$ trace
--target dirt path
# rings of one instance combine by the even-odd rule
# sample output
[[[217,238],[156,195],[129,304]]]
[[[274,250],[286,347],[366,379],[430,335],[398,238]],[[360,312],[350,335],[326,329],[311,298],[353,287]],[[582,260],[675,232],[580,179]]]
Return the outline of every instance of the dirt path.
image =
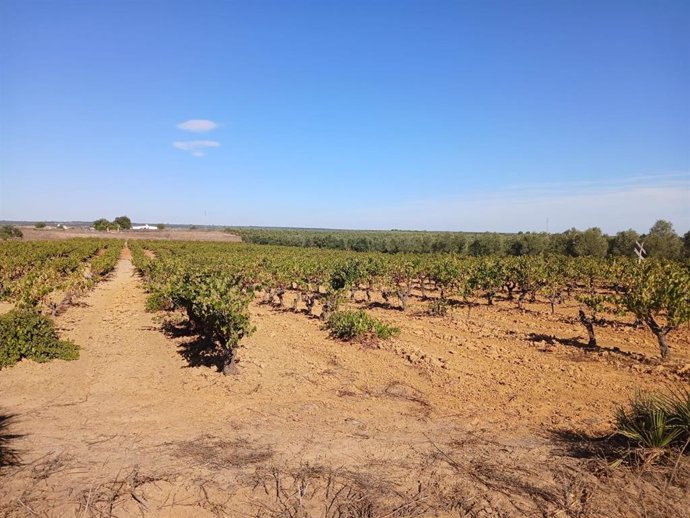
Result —
[[[480,328],[448,324],[429,331],[421,319],[407,318],[401,339],[377,350],[331,341],[316,320],[260,306],[251,307],[258,331],[240,352],[240,376],[223,378],[199,354],[194,337],[172,338],[161,332],[161,323],[144,309],[146,296],[126,250],[112,277],[56,321],[63,333],[82,347],[79,361],[38,364],[27,361],[0,373],[0,415],[11,415],[9,430],[22,463],[0,469],[0,516],[75,516],[300,516],[383,516],[404,505],[398,516],[540,516],[567,510],[574,517],[582,506],[590,506],[594,486],[602,516],[630,516],[637,503],[631,497],[629,507],[620,507],[615,488],[604,488],[545,434],[535,433],[546,422],[601,426],[611,393],[621,400],[640,374],[597,362],[580,369],[566,383],[562,358],[480,336]],[[676,504],[654,502],[661,512],[673,517]],[[540,364],[540,373],[535,384],[534,366]]]
[[[174,344],[162,334],[152,315],[144,311],[145,295],[136,276],[129,257],[125,255],[121,258],[111,279],[101,285],[77,307],[71,309],[57,321],[63,333],[81,346],[80,359],[73,362],[55,361],[44,365],[26,361],[0,375],[1,411],[14,416],[12,433],[23,436],[13,444],[27,464],[48,459],[63,471],[58,485],[68,489],[78,487],[86,488],[95,481],[104,480],[134,468],[164,470],[171,461],[165,457],[165,444],[195,437],[202,431],[211,431],[217,424],[222,392],[215,388],[215,397],[199,398],[199,390],[209,389],[206,373],[185,369],[186,363],[175,351]],[[50,492],[60,501],[60,487],[50,487]]]

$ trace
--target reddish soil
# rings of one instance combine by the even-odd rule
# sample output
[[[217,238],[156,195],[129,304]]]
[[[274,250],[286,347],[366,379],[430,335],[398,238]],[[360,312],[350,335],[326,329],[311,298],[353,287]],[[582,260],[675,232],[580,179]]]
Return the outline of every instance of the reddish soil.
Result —
[[[36,229],[32,227],[20,227],[25,241],[33,241],[71,239],[77,237],[89,237],[122,239],[171,240],[198,241],[241,242],[240,236],[223,231],[209,230],[181,230],[175,229],[165,230],[109,232],[75,228],[65,230],[55,229]]]
[[[584,331],[575,320],[575,307],[559,307],[552,317],[545,304],[529,304],[523,313],[504,300],[495,307],[475,306],[468,321],[465,308],[456,308],[450,317],[428,317],[420,300],[406,313],[374,307],[371,313],[402,328],[400,337],[373,347],[332,340],[317,319],[261,304],[251,306],[257,330],[240,351],[239,376],[222,377],[193,336],[184,336],[183,326],[162,326],[162,317],[144,311],[145,294],[128,256],[124,255],[111,278],[56,320],[63,333],[82,347],[79,361],[38,364],[26,361],[0,372],[0,414],[10,416],[0,434],[17,435],[5,443],[14,460],[0,470],[0,516],[194,516],[376,517],[685,516],[690,508],[690,478],[685,460],[677,467],[671,484],[667,469],[612,468],[581,450],[575,434],[609,434],[615,405],[625,402],[636,389],[688,383],[690,331],[686,328],[671,336],[674,360],[658,365],[656,344],[646,331],[619,324],[598,329],[602,349],[592,351],[582,346]]]

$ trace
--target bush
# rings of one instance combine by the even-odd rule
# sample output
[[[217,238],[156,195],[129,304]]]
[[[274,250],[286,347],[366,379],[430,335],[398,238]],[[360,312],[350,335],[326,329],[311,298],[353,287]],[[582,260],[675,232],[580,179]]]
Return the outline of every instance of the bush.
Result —
[[[5,240],[15,238],[22,239],[23,235],[22,231],[16,227],[12,225],[4,225],[0,227],[0,239]]]
[[[0,316],[0,368],[13,365],[24,357],[39,362],[44,362],[53,359],[73,360],[79,358],[78,346],[72,342],[59,339],[52,320],[33,309],[16,309]]]
[[[44,222],[38,222],[33,226],[37,229],[41,229],[46,228],[47,224]]]
[[[328,320],[327,325],[333,336],[340,339],[347,340],[358,339],[356,340],[379,339],[387,339],[398,335],[400,331],[399,328],[392,326],[372,317],[362,310],[355,311],[338,311],[332,314]]]
[[[683,448],[690,440],[690,389],[680,389],[663,394],[649,394],[637,393],[627,408],[618,408],[616,415],[616,433],[625,438],[635,447],[658,450],[674,447]]]

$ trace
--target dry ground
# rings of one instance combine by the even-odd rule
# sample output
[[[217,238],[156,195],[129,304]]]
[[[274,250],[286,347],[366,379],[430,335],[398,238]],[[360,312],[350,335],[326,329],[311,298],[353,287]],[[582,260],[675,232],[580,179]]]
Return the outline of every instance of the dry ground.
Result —
[[[23,234],[23,240],[28,241],[58,240],[85,237],[127,239],[167,240],[234,242],[241,242],[240,236],[222,231],[210,230],[188,230],[176,229],[145,231],[125,231],[117,232],[95,231],[78,228],[73,228],[65,230],[55,229],[36,229],[32,227],[20,227]]]
[[[543,304],[532,304],[522,313],[507,302],[474,308],[468,321],[465,308],[457,308],[451,317],[433,318],[425,315],[420,301],[406,314],[373,307],[372,313],[403,328],[400,337],[374,348],[331,340],[317,319],[259,304],[251,306],[257,330],[242,348],[239,377],[220,376],[193,336],[185,336],[183,326],[162,326],[161,316],[144,312],[145,294],[126,251],[111,279],[56,320],[63,333],[83,347],[79,361],[38,364],[27,361],[0,372],[0,442],[6,465],[0,469],[0,516],[264,516],[269,517],[548,516],[571,517],[686,516],[690,505],[690,478],[682,461],[672,479],[655,469],[611,469],[581,448],[576,433],[595,435],[610,432],[614,404],[623,403],[638,388],[654,388],[663,383],[688,384],[690,334],[686,328],[673,337],[675,361],[663,366],[654,361],[657,351],[651,336],[628,325],[600,329],[601,350],[591,351],[582,346],[583,330],[574,319],[574,308],[561,308],[551,317]]]

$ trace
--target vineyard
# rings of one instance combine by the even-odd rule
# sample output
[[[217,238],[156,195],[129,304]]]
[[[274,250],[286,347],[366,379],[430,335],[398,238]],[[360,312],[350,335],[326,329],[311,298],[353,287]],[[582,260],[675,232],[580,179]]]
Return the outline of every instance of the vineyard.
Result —
[[[41,512],[85,516],[166,514],[168,507],[184,516],[348,517],[361,516],[440,517],[463,516],[681,516],[688,505],[687,411],[690,371],[690,274],[687,263],[658,259],[572,257],[557,255],[471,257],[452,253],[387,253],[236,243],[98,239],[1,243],[2,307],[14,308],[0,316],[0,336],[29,336],[30,345],[0,356],[0,515],[19,516]]]
[[[132,246],[135,265],[141,270],[151,293],[151,308],[156,309],[182,309],[196,329],[205,333],[226,352],[227,367],[231,365],[239,340],[253,331],[246,309],[256,293],[265,303],[328,320],[345,305],[373,305],[405,312],[412,298],[426,302],[429,316],[445,316],[451,308],[462,307],[468,320],[478,304],[494,305],[498,298],[523,310],[525,301],[545,303],[553,315],[560,304],[570,301],[579,304],[578,317],[587,333],[589,346],[596,347],[596,328],[605,316],[613,315],[636,325],[645,325],[657,339],[661,358],[670,356],[669,334],[690,320],[690,274],[687,265],[661,260],[647,260],[641,264],[627,258],[602,259],[549,256],[506,258],[469,258],[446,254],[386,254],[315,250],[268,246],[139,242]]]
[[[113,269],[122,248],[122,242],[107,240],[90,239],[86,240],[58,241],[45,243],[29,242],[0,242],[0,301],[5,301],[21,307],[31,307],[44,306],[54,314],[68,305],[73,298],[93,287],[101,279]]]
[[[73,359],[78,358],[78,347],[74,344],[59,339],[51,321],[45,314],[55,317],[69,307],[78,297],[82,296],[113,270],[122,247],[122,243],[109,240],[90,239],[44,243],[20,242],[0,243],[0,301],[14,308],[5,315],[0,315],[0,367],[11,365],[23,358],[29,358],[38,361],[46,361],[54,358]]]

